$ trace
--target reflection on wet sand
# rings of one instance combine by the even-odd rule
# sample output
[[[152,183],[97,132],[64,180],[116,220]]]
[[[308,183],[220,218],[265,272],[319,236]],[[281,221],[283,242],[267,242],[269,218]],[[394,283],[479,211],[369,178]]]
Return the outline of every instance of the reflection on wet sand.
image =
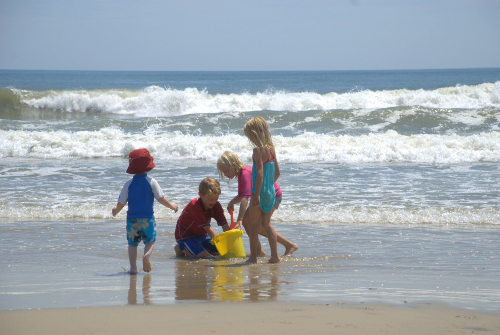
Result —
[[[235,264],[230,262],[220,261],[194,260],[176,260],[175,289],[175,300],[182,300],[238,301],[260,301],[275,300],[279,294],[280,290],[280,284],[278,276],[278,265],[258,266],[242,264]]]
[[[210,284],[209,279],[207,266],[199,264],[199,261],[183,260],[176,260],[175,275],[175,300],[208,300],[209,294],[208,288]]]
[[[212,271],[210,294],[210,300],[221,301],[243,301],[244,268],[244,266],[237,264],[232,266],[224,265],[217,265],[209,266]]]
[[[152,296],[150,292],[151,288],[151,284],[152,276],[151,274],[147,274],[143,276],[142,284],[143,304],[152,304]],[[133,305],[137,305],[137,285],[138,275],[130,275],[130,281],[128,295],[128,304]]]
[[[280,282],[278,278],[278,264],[270,264],[266,266],[247,266],[247,278],[249,278],[248,286],[245,290],[245,298],[253,302],[262,301],[267,301],[276,300],[279,294]]]

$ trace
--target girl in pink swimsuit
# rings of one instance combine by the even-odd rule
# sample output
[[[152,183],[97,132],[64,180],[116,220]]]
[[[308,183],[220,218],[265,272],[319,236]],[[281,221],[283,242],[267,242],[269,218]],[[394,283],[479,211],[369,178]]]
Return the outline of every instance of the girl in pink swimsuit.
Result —
[[[225,151],[219,158],[217,162],[217,167],[219,174],[222,179],[226,178],[231,179],[237,177],[238,183],[238,194],[229,203],[227,207],[228,211],[234,209],[234,205],[239,203],[240,207],[235,228],[243,227],[248,235],[249,231],[248,221],[249,221],[248,201],[252,194],[252,167],[244,165],[238,156],[234,153],[230,151]],[[288,240],[278,233],[276,233],[277,237],[277,242],[281,244],[285,247],[285,251],[284,256],[291,256],[293,252],[299,249],[297,245]],[[282,193],[277,181],[274,184],[276,199],[272,212],[279,207],[282,197]],[[260,222],[258,229],[258,233],[263,236],[267,237],[266,231]],[[259,242],[258,251],[258,256],[264,256],[266,254]]]

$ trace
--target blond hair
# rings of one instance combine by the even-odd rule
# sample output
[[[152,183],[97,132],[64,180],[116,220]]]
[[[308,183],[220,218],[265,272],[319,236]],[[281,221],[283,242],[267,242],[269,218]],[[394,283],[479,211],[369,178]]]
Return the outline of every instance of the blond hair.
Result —
[[[247,138],[258,147],[262,149],[270,149],[275,148],[266,122],[263,118],[259,117],[255,117],[248,121],[243,128],[243,130]]]
[[[199,187],[199,192],[201,195],[214,194],[220,195],[221,193],[220,183],[214,178],[210,177],[207,177],[200,182]]]
[[[238,176],[240,172],[244,165],[240,158],[233,152],[229,151],[225,151],[219,158],[217,162],[217,168],[221,179],[225,179],[225,175],[223,174],[219,168],[219,166],[225,166],[227,171],[228,168],[229,169],[234,168],[235,170],[235,175]],[[235,163],[235,165],[232,164]]]

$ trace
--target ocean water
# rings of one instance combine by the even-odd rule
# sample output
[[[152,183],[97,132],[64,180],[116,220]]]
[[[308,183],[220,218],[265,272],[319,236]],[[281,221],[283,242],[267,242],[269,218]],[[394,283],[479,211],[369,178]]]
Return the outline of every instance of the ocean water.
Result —
[[[313,300],[327,303],[376,301],[398,303],[436,300],[466,308],[500,311],[500,186],[500,69],[484,69],[389,71],[262,72],[144,72],[0,71],[0,236],[2,256],[0,263],[0,309],[83,306],[131,303],[142,289],[144,303],[170,303],[188,300]],[[197,194],[198,183],[206,176],[218,177],[215,161],[226,150],[234,151],[250,166],[252,146],[241,131],[244,124],[255,115],[266,119],[272,133],[281,170],[280,182],[284,201],[272,217],[276,230],[300,245],[298,252],[278,265],[240,266],[241,261],[190,261],[174,259],[172,247],[175,243],[173,233],[178,215],[156,203],[155,207],[159,236],[153,259],[153,274],[127,277],[121,273],[128,265],[124,230],[125,210],[115,218],[110,215],[122,185],[131,177],[125,173],[130,150],[148,148],[157,166],[150,174],[159,182],[169,200],[182,207]],[[221,181],[222,193],[219,199],[224,208],[237,192],[236,182]]]

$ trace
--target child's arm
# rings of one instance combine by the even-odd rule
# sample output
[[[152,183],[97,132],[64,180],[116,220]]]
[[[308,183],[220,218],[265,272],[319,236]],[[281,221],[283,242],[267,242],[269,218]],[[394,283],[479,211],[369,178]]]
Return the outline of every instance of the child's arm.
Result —
[[[214,230],[211,226],[208,225],[203,227],[210,237],[213,238],[217,235]],[[227,227],[227,224],[226,225]]]
[[[239,212],[235,228],[237,228],[241,227],[243,218],[248,204],[248,198],[243,197],[239,195],[238,195],[232,199],[229,203],[227,207],[228,212],[230,212],[232,208],[234,211],[234,205],[240,203]]]
[[[263,178],[263,166],[262,153],[260,148],[256,147],[253,151],[253,156],[252,156],[256,166],[257,174],[255,184],[255,188],[254,193],[251,198],[251,204],[256,207],[260,205],[260,191],[262,186]]]
[[[240,205],[237,221],[235,227],[236,228],[241,228],[243,223],[243,219],[245,215],[246,210],[248,206],[248,199],[250,198],[242,198]]]
[[[275,158],[275,174],[274,181],[275,183],[278,179],[280,175],[280,171],[278,161],[275,153],[275,149],[273,147],[272,152]]]
[[[234,209],[234,205],[239,203],[245,198],[241,197],[243,196],[237,195],[228,203],[227,210],[230,211],[230,209]]]
[[[123,204],[119,202],[118,202],[116,206],[112,209],[112,213],[113,217],[117,217],[115,216],[122,210],[125,205],[126,204]]]
[[[157,199],[159,203],[173,210],[176,212],[178,211],[178,207],[175,203],[171,203],[164,197],[160,197],[162,198]]]

